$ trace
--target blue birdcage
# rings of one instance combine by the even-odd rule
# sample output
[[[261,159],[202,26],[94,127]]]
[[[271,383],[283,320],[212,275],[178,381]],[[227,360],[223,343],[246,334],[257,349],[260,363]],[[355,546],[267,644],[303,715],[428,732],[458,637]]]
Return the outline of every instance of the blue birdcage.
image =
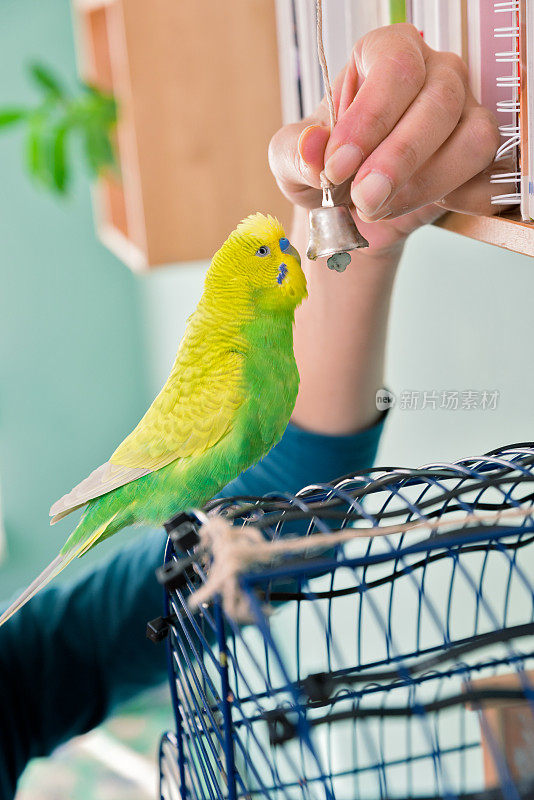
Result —
[[[203,511],[179,516],[170,525],[166,562],[158,577],[167,587],[165,616],[149,624],[154,639],[168,637],[169,675],[177,728],[163,737],[160,750],[161,797],[174,800],[235,800],[242,797],[281,800],[395,800],[534,798],[534,445],[521,443],[452,464],[438,463],[419,469],[377,468],[347,476],[331,484],[309,486],[295,495],[273,494],[263,497],[236,497],[211,502]],[[245,534],[252,525],[266,543],[307,540],[307,553],[282,552],[240,571],[236,583],[250,615],[246,624],[235,620],[219,595],[192,611],[190,599],[208,580],[211,559],[199,544],[199,529],[216,514]],[[333,544],[314,546],[319,534],[328,534]],[[348,539],[340,545],[340,530]]]

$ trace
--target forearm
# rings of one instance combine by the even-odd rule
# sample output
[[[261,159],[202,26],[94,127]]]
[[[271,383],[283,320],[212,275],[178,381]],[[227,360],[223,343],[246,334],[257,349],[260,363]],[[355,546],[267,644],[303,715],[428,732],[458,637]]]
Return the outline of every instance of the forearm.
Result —
[[[162,590],[155,578],[154,571],[163,561],[165,538],[163,530],[148,535],[121,550],[108,561],[94,568],[70,584],[50,587],[34,598],[0,630],[0,798],[10,798],[14,792],[16,781],[30,758],[46,755],[60,743],[99,724],[117,704],[147,687],[162,681],[166,676],[165,649],[152,644],[145,637],[146,621],[162,613]]]
[[[300,427],[320,433],[335,434],[348,434],[367,428],[379,419],[375,401],[376,391],[384,385],[384,363],[387,326],[392,288],[402,247],[396,246],[384,254],[371,256],[363,250],[351,252],[352,261],[343,274],[328,270],[324,258],[311,263],[305,256],[308,238],[308,213],[306,209],[296,207],[291,241],[302,256],[302,265],[307,278],[309,297],[297,311],[295,330],[295,352],[301,380],[299,392],[292,419]]]

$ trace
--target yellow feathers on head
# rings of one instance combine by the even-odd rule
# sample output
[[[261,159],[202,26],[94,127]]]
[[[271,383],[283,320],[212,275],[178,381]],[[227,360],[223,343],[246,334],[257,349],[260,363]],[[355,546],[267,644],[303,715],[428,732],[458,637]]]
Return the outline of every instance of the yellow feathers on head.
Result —
[[[223,284],[241,297],[244,293],[257,305],[265,308],[293,310],[307,295],[306,281],[300,265],[300,257],[287,238],[280,222],[274,216],[255,213],[242,220],[214,256],[206,281],[206,287]]]
[[[244,238],[248,243],[252,241],[275,240],[285,237],[285,232],[280,222],[274,217],[270,215],[264,215],[260,211],[250,215],[241,221],[227,239],[227,243],[232,239]]]

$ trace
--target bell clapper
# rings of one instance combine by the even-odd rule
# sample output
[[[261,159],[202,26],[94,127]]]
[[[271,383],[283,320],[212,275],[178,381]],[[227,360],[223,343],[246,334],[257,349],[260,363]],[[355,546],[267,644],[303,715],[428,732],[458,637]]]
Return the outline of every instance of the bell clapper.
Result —
[[[349,253],[345,251],[338,253],[331,256],[327,259],[327,265],[329,269],[334,270],[338,272],[343,272],[351,261],[351,257]]]

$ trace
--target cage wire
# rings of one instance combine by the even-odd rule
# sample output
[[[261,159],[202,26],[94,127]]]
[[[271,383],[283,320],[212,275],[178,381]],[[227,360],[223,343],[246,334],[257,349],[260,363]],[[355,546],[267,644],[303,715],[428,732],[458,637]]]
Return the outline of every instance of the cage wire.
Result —
[[[168,638],[168,664],[177,730],[164,735],[161,745],[161,797],[176,800],[236,800],[241,797],[280,800],[514,799],[534,797],[534,444],[528,443],[502,447],[484,456],[448,463],[433,463],[421,469],[375,468],[348,475],[331,484],[307,486],[295,495],[280,493],[259,497],[234,497],[211,501],[203,511],[179,516],[166,526],[169,533],[166,562],[158,577],[166,587],[166,615],[148,624],[152,639]],[[217,597],[193,613],[188,602],[193,592],[206,582],[209,565],[198,551],[198,530],[213,513],[238,526],[257,526],[267,542],[295,536],[419,521],[425,524],[404,533],[356,539],[318,554],[282,557],[239,575],[240,589],[248,600],[254,622],[243,625],[232,620]],[[512,517],[508,509],[524,510]]]

